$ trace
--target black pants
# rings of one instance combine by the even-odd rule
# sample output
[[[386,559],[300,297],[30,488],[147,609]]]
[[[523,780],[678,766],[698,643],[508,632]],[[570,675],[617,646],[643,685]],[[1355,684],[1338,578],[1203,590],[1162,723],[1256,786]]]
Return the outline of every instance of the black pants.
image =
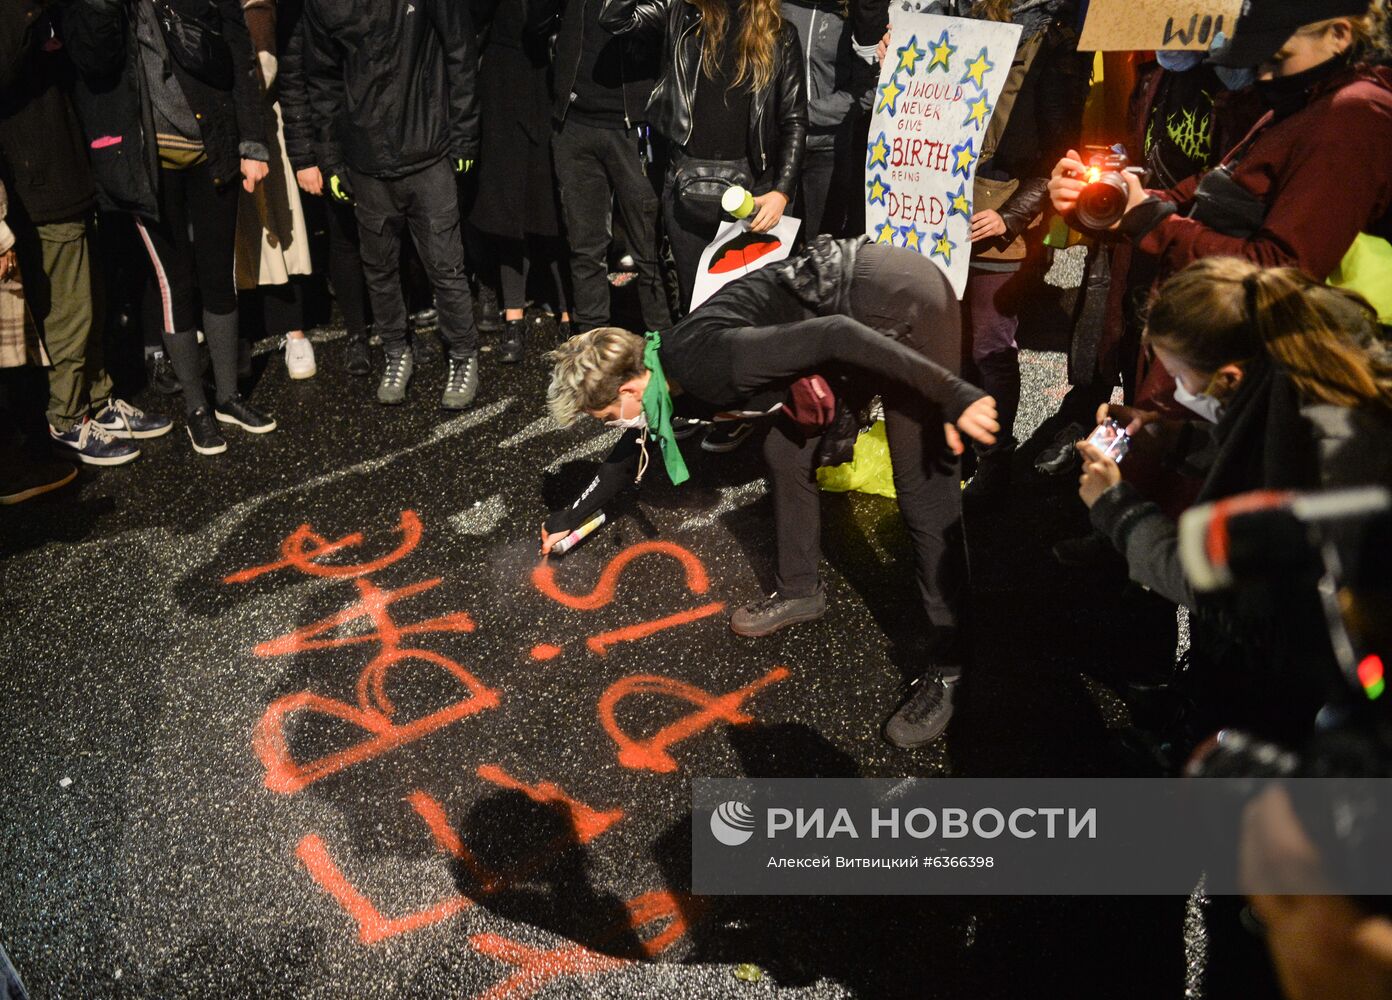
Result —
[[[343,316],[345,326],[350,339],[366,340],[368,323],[367,290],[361,253],[359,232],[354,209],[330,197],[325,197],[326,207],[329,258],[328,265],[329,278],[335,299]]]
[[[914,548],[918,589],[931,625],[945,629],[955,628],[966,581],[960,546],[960,484],[957,460],[945,447],[942,411],[905,383],[885,381],[865,388],[882,394],[897,500]],[[860,250],[850,296],[852,318],[885,333],[952,372],[960,370],[960,316],[957,304],[934,273],[935,265],[918,255],[888,254],[886,246],[868,245]],[[815,464],[818,439],[804,440],[792,424],[780,421],[771,430],[764,445],[775,509],[777,548],[777,590],[786,596],[809,596],[819,587],[820,533],[820,497]],[[835,345],[819,345],[815,331],[806,337],[786,338],[781,349],[818,357],[835,357]],[[834,324],[825,324],[827,337],[836,338]],[[778,349],[773,339],[762,350]]]
[[[538,267],[546,270],[551,280],[550,302],[557,311],[557,316],[570,312],[571,294],[560,258],[565,253],[564,244],[559,238],[530,235],[524,240],[494,237],[499,273],[499,289],[502,306],[507,310],[521,310],[526,308],[528,279]]]
[[[572,121],[566,122],[553,136],[553,157],[570,248],[570,269],[574,292],[574,321],[581,332],[610,323],[610,290],[608,282],[608,254],[613,234],[613,209],[617,209],[628,249],[638,267],[637,290],[642,319],[647,329],[662,330],[672,324],[658,264],[657,226],[659,201],[644,171],[636,131],[593,127]]]
[[[456,179],[448,161],[442,160],[423,170],[400,178],[374,178],[352,170],[351,179],[356,199],[362,261],[377,331],[389,356],[407,351],[408,314],[400,280],[402,233],[407,226],[434,291],[440,329],[452,357],[461,358],[478,349],[478,334],[464,258]]]
[[[235,232],[238,201],[238,184],[214,185],[207,163],[181,170],[160,169],[160,217],[158,223],[137,216],[135,221],[152,263],[159,296],[163,332],[170,333],[196,330],[200,325],[199,303],[209,313],[225,315],[238,309],[234,279]]]

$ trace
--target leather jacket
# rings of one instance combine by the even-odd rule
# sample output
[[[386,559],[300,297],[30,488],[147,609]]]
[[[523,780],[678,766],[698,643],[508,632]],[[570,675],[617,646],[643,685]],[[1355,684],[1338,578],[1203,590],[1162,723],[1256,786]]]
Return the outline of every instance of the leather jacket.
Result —
[[[642,31],[663,38],[662,70],[648,104],[648,121],[659,133],[678,146],[686,146],[691,139],[694,96],[701,77],[700,11],[688,0],[605,0],[599,19],[601,26],[616,35]],[[748,156],[762,187],[768,186],[792,199],[798,187],[808,121],[801,48],[793,25],[783,22],[778,33],[774,74],[770,84],[754,95],[748,134]]]

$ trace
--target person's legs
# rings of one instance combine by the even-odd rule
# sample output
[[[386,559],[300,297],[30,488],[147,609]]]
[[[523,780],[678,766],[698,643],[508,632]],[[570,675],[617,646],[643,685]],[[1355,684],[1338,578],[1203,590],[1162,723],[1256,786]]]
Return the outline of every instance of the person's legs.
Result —
[[[1013,297],[1018,272],[999,272],[972,268],[967,284],[963,306],[964,337],[969,344],[971,361],[966,378],[995,398],[1001,431],[997,443],[989,449],[977,448],[978,465],[967,491],[970,498],[981,500],[998,497],[1010,485],[1015,441],[1013,430],[1021,393],[1021,378],[1016,333],[1018,329],[1018,313]]]
[[[803,439],[797,430],[780,420],[769,430],[763,449],[774,506],[777,559],[776,591],[784,597],[808,597],[819,590],[820,532],[820,493],[815,473],[816,453],[820,438]]]
[[[505,331],[499,350],[499,360],[505,363],[515,363],[521,361],[525,352],[526,330],[525,310],[526,302],[527,265],[526,248],[524,239],[495,238],[496,252],[499,269],[501,298],[504,311]]]
[[[160,216],[158,222],[136,217],[137,230],[151,260],[165,348],[180,385],[187,414],[209,409],[202,378],[203,364],[197,338],[198,316],[193,250],[189,237],[189,216],[186,172],[162,169],[160,173]]]
[[[365,285],[373,316],[374,327],[389,358],[408,353],[406,304],[401,282],[402,233],[405,225],[405,213],[398,201],[395,181],[379,179],[354,172],[351,178],[356,199],[355,212],[358,230],[358,244]]]
[[[203,329],[210,356],[218,405],[237,396],[237,374],[239,322],[234,273],[238,187],[234,184],[216,186],[206,164],[187,170],[187,204],[193,231],[193,254],[202,308]]]
[[[603,160],[614,192],[614,202],[626,237],[628,253],[632,256],[638,270],[637,287],[640,310],[645,327],[652,330],[664,330],[671,326],[672,318],[659,265],[658,232],[659,200],[645,171],[638,140],[633,132],[612,130],[606,137],[610,147]]]
[[[478,333],[467,271],[465,266],[457,188],[453,171],[447,162],[443,161],[399,181],[406,196],[406,218],[417,250],[434,291],[436,307],[439,311],[439,329],[448,346],[450,357],[461,360],[477,353]]]
[[[553,158],[570,251],[570,266],[575,296],[573,317],[580,332],[609,324],[610,315],[610,290],[607,277],[607,257],[611,236],[611,206],[613,199],[607,169],[602,157],[611,149],[606,137],[609,130],[593,128],[569,122],[552,135]]]
[[[36,226],[49,293],[46,315],[34,317],[40,323],[44,342],[53,366],[49,370],[50,395],[47,414],[50,425],[59,432],[66,432],[107,401],[112,387],[104,365],[103,337],[95,322],[91,234],[88,221],[82,218]]]
[[[770,428],[763,448],[774,505],[777,564],[774,593],[737,609],[729,619],[732,631],[748,637],[764,637],[790,625],[814,620],[824,615],[828,604],[819,576],[820,548],[820,493],[816,478],[816,456],[820,438],[805,439],[793,425],[780,419]]]
[[[809,146],[805,153],[800,183],[800,200],[799,209],[803,220],[802,234],[805,240],[824,231],[823,225],[836,158],[835,150],[831,147],[813,148]]]

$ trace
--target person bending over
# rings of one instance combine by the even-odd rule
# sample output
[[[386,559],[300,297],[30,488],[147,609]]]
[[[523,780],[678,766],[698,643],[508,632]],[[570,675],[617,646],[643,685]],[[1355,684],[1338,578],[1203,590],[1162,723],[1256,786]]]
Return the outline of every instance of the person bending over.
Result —
[[[787,405],[811,376],[834,379],[845,397],[883,396],[896,493],[914,547],[919,591],[931,626],[929,663],[911,696],[886,725],[886,737],[900,747],[920,746],[937,738],[946,729],[965,654],[957,630],[961,579],[948,574],[948,537],[961,515],[956,455],[963,449],[959,432],[988,445],[998,429],[994,400],[956,376],[960,361],[960,313],[948,281],[934,265],[916,253],[859,239],[838,241],[822,236],[801,255],[730,283],[662,336],[604,327],[574,336],[554,352],[549,404],[556,422],[567,426],[582,414],[626,429],[594,480],[570,507],[552,513],[541,527],[543,552],[587,520],[646,468],[648,436],[657,438],[663,463],[675,485],[689,478],[670,425],[674,416],[702,420],[756,417],[772,421],[763,449],[774,500],[777,559],[776,591],[735,611],[729,623],[737,634],[760,637],[824,615],[827,601],[819,575],[820,507],[816,471],[824,444],[821,424],[794,418],[802,408]]]

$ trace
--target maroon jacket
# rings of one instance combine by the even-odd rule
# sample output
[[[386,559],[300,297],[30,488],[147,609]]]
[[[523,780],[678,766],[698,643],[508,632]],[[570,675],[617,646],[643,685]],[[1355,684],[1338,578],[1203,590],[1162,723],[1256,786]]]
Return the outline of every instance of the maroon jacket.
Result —
[[[1323,281],[1339,264],[1360,232],[1392,236],[1392,70],[1358,66],[1330,81],[1314,95],[1305,108],[1273,124],[1271,114],[1261,119],[1242,143],[1224,159],[1233,162],[1233,179],[1267,206],[1264,226],[1250,238],[1228,237],[1182,215],[1192,206],[1200,177],[1189,178],[1173,190],[1154,192],[1163,200],[1173,202],[1180,212],[1169,216],[1136,241],[1137,249],[1159,258],[1161,279],[1206,256],[1240,256],[1266,267],[1294,266]]]

